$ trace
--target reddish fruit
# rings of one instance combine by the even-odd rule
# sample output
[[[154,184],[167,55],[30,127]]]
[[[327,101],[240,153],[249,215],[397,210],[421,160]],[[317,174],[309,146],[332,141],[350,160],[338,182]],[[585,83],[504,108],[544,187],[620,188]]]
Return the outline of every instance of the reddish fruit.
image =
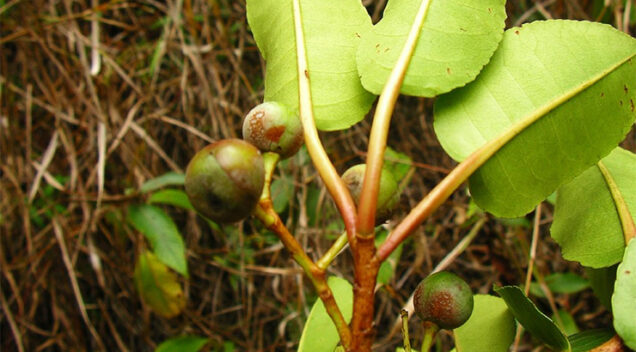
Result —
[[[303,143],[303,132],[301,123],[298,115],[292,113],[284,106],[276,102],[264,102],[251,110],[245,117],[242,130],[243,134],[243,139],[254,145],[263,152],[271,152],[278,153],[282,159],[288,158],[296,153]]]
[[[424,321],[432,322],[444,329],[454,329],[465,323],[469,318],[473,309],[473,295],[471,289],[465,281],[453,273],[447,272],[439,272],[429,276],[420,283],[415,290],[414,295],[414,303],[415,313]]]

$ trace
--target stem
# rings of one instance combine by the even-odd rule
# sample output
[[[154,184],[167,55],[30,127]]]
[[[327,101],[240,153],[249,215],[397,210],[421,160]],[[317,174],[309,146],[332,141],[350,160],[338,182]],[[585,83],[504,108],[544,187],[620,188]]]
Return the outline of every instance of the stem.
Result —
[[[331,318],[335,325],[341,340],[342,345],[348,350],[351,343],[351,331],[338,306],[331,290],[327,284],[325,270],[318,267],[308,256],[298,241],[293,236],[282,222],[280,218],[273,208],[271,199],[261,199],[258,204],[253,213],[268,229],[276,234],[287,250],[291,253],[293,258],[303,269],[306,274],[310,279],[325,307],[328,314]]]
[[[376,206],[384,152],[392,113],[397,99],[400,93],[400,89],[418,40],[431,0],[424,0],[421,4],[400,55],[387,80],[377,104],[370,135],[365,174],[358,210],[358,230],[360,236],[372,236],[374,232]]]
[[[424,339],[422,345],[421,352],[425,352],[429,351],[432,345],[435,336],[439,328],[436,324],[431,322],[426,321],[423,323],[424,329]]]
[[[402,309],[400,313],[400,314],[402,321],[402,326],[403,340],[404,348],[405,352],[411,352],[411,348],[410,343],[408,327],[408,320],[409,314],[406,310]]]
[[[263,154],[265,176],[265,180],[263,189],[260,200],[267,199],[271,199],[271,185],[273,173],[277,164],[280,159],[280,155],[276,153],[271,152],[267,152]]]
[[[323,270],[325,270],[346,245],[348,242],[346,233],[342,233],[338,238],[332,245],[328,251],[316,262],[317,266]]]
[[[343,219],[351,247],[355,246],[356,223],[356,209],[352,196],[331,162],[320,140],[316,127],[313,113],[309,72],[306,53],[299,0],[293,0],[294,21],[296,41],[297,66],[299,90],[299,110],[305,141],[309,155],[327,189],[333,198]]]
[[[636,225],[632,217],[629,209],[623,197],[619,188],[611,174],[602,161],[599,161],[597,165],[605,180],[615,204],[621,224],[626,246],[632,238],[636,237]]]
[[[374,237],[370,237],[357,237],[357,247],[353,250],[354,264],[354,302],[351,326],[352,334],[352,351],[371,351],[373,340],[375,333],[373,326],[374,314],[374,290],[379,269],[381,263],[377,258],[375,251]]]

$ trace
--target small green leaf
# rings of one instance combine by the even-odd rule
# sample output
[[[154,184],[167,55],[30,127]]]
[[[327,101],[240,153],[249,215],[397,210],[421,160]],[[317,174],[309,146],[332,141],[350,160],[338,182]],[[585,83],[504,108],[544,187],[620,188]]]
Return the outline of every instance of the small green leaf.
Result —
[[[185,181],[185,175],[181,173],[171,172],[167,173],[153,179],[146,181],[140,188],[140,192],[145,193],[153,191],[166,186],[184,185]]]
[[[137,230],[145,235],[159,260],[182,275],[188,277],[187,263],[185,256],[185,247],[180,233],[171,218],[161,209],[151,205],[131,205],[128,209],[128,216],[127,221],[134,226]]]
[[[209,340],[209,339],[197,336],[179,336],[181,337],[172,338],[161,343],[155,350],[155,352],[198,352]]]
[[[599,269],[585,267],[589,280],[593,291],[603,306],[609,311],[611,311],[611,297],[613,293],[616,279],[617,264],[610,267],[598,268]]]
[[[586,352],[591,350],[596,347],[601,345],[613,337],[615,333],[612,329],[596,329],[594,330],[589,330],[572,335],[568,337],[572,348],[572,352]]]
[[[370,108],[375,97],[364,89],[359,80],[355,59],[355,52],[361,36],[372,28],[371,20],[366,10],[359,0],[317,1],[300,0],[300,6],[303,20],[304,42],[306,47],[314,113],[317,128],[321,130],[335,130],[344,129],[362,120]],[[247,0],[247,19],[257,44],[266,62],[265,85],[265,101],[276,101],[297,112],[299,107],[297,61],[292,4],[292,0]]]
[[[139,257],[135,269],[134,276],[135,284],[140,295],[145,303],[153,309],[157,314],[169,318],[179,315],[185,306],[186,301],[176,275],[172,272],[150,251],[144,251]]]
[[[188,210],[195,210],[191,204],[187,195],[183,190],[177,189],[165,189],[154,192],[148,199],[148,203],[153,204],[165,204],[174,206],[182,208]]]
[[[562,327],[559,323],[555,315],[552,316],[552,320],[555,324],[560,325],[565,335],[570,335],[578,333],[580,331],[575,321],[573,316],[568,312],[560,308],[557,312],[558,316],[563,324]]]
[[[602,163],[609,174],[604,175],[598,165],[593,166],[559,189],[555,209],[554,219],[551,228],[551,235],[562,248],[563,257],[568,260],[577,261],[586,266],[598,268],[610,266],[619,262],[622,258],[625,246],[625,235],[618,210],[618,205],[608,186],[607,176],[611,178],[631,214],[632,221],[636,221],[636,155],[621,148],[616,148],[606,157],[602,159]]]
[[[636,116],[632,110],[632,102],[636,105],[636,59],[636,39],[607,25],[582,21],[550,20],[537,21],[507,30],[501,43],[490,62],[475,80],[466,86],[439,97],[435,104],[435,131],[444,149],[456,160],[463,160],[488,143],[490,152],[497,150],[468,180],[471,194],[482,209],[501,217],[515,217],[525,215],[557,189],[596,163],[615,148],[631,128]]]
[[[294,185],[291,179],[275,179],[271,185],[271,194],[274,210],[279,214],[283,212],[288,206],[290,201],[294,195]]]
[[[519,287],[513,286],[504,286],[506,287],[494,288],[495,292],[501,296],[519,323],[536,338],[552,348],[559,351],[570,351],[570,344],[566,337],[553,321],[540,311],[529,298],[525,296],[523,292]]]
[[[404,177],[408,174],[413,162],[411,158],[407,155],[396,151],[390,147],[386,147],[384,155],[384,168],[388,169],[393,175],[396,180],[400,183]]]
[[[583,290],[589,287],[589,281],[582,277],[573,273],[554,273],[545,277],[545,281],[550,291],[550,292],[564,294],[572,294]],[[534,282],[531,285],[530,290],[533,295],[537,297],[546,297],[538,283]]]
[[[507,352],[514,339],[516,328],[514,318],[503,300],[498,297],[478,294],[474,296],[474,302],[473,313],[466,323],[453,331],[457,352]]]
[[[385,261],[383,261],[379,269],[377,277],[377,283],[382,284],[388,284],[391,280],[395,273],[395,270],[400,260],[401,255],[403,246],[402,242],[389,256]],[[375,240],[376,246],[380,245],[385,240],[388,235],[388,231],[383,230],[375,236]]]
[[[618,265],[614,293],[612,297],[612,310],[614,317],[614,327],[619,336],[623,339],[624,343],[629,347],[636,350],[636,240],[632,239],[627,246],[622,263]]]
[[[319,298],[313,306],[303,330],[299,345],[298,352],[333,352],[340,340],[335,326],[326,311],[324,305]],[[329,277],[328,284],[332,291],[335,299],[346,321],[349,322],[351,318],[353,306],[353,293],[351,284],[344,279],[336,277]]]
[[[505,0],[433,0],[430,4],[420,32],[417,44],[401,88],[401,93],[409,95],[432,97],[463,85],[473,80],[488,61],[501,39],[506,17]],[[380,94],[401,52],[422,1],[418,0],[389,0],[381,21],[374,26],[372,31],[363,36],[357,52],[357,63],[363,86],[368,90],[376,94]]]

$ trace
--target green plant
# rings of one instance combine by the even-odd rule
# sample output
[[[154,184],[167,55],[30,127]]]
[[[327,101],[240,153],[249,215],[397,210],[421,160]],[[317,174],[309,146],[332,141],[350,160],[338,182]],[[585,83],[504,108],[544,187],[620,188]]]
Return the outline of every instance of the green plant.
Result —
[[[370,351],[374,338],[374,291],[380,267],[414,230],[467,180],[474,202],[483,210],[500,217],[518,217],[527,214],[556,191],[557,196],[552,235],[563,248],[564,257],[594,268],[607,268],[620,262],[611,303],[614,310],[614,329],[630,348],[636,348],[636,327],[633,323],[635,275],[628,275],[635,262],[636,212],[636,155],[617,147],[634,124],[636,92],[636,39],[603,24],[561,20],[539,21],[504,30],[505,0],[444,1],[389,0],[381,21],[373,25],[361,1],[247,0],[247,18],[260,51],[267,62],[264,100],[299,113],[306,147],[312,161],[343,218],[345,232],[321,258],[313,261],[281,220],[274,208],[270,190],[272,175],[280,156],[275,149],[265,146],[264,169],[248,175],[263,181],[263,193],[250,190],[249,202],[230,196],[222,200],[219,195],[233,183],[214,191],[216,177],[200,183],[194,192],[185,187],[198,210],[211,219],[217,210],[241,204],[277,236],[306,273],[317,292],[324,310],[312,310],[308,327],[331,319],[336,337],[320,346],[331,352],[339,342],[345,351]],[[392,111],[400,94],[435,98],[435,131],[444,150],[460,163],[399,222],[378,246],[376,242],[376,223],[381,205],[384,158]],[[555,350],[577,350],[582,339],[564,335],[563,330],[540,311],[518,286],[494,288],[500,297],[475,295],[475,311],[455,335],[457,351],[489,350],[485,342],[504,352],[513,340],[514,318],[538,339]],[[317,131],[343,130],[363,119],[378,93],[379,97],[374,114],[359,200],[353,195],[324,150]],[[327,268],[348,242],[354,262],[354,284],[327,282]],[[316,336],[325,337],[324,328],[305,328],[299,350],[305,351]],[[534,273],[529,268],[526,290]],[[209,203],[211,191],[219,201]],[[340,298],[354,290],[350,300]],[[187,180],[194,173],[189,166]]]

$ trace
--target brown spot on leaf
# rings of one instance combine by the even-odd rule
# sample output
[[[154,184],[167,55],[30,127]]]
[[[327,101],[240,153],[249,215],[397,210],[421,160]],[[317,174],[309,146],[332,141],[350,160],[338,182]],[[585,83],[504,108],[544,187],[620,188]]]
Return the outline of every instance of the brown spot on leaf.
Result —
[[[304,73],[307,79],[309,79],[309,74],[308,70],[305,70]]]
[[[604,97],[604,92],[601,92],[600,97]]]
[[[356,37],[361,38],[360,34],[356,32],[355,35]]]
[[[446,70],[447,74],[451,75],[450,74],[452,73],[450,68],[448,66]]]
[[[270,128],[265,131],[265,138],[273,142],[278,143],[282,135],[285,131],[286,127],[284,126],[276,126]]]
[[[629,91],[628,87],[626,86],[628,85],[624,85],[623,89],[624,87],[624,92],[627,94]]]
[[[517,35],[521,34],[520,33],[519,30],[515,30],[514,34],[515,33]]]
[[[625,274],[629,275],[630,273],[631,275],[631,271],[629,270],[625,270]]]
[[[633,99],[630,99],[630,108],[631,112],[634,112],[635,110],[635,105]]]

